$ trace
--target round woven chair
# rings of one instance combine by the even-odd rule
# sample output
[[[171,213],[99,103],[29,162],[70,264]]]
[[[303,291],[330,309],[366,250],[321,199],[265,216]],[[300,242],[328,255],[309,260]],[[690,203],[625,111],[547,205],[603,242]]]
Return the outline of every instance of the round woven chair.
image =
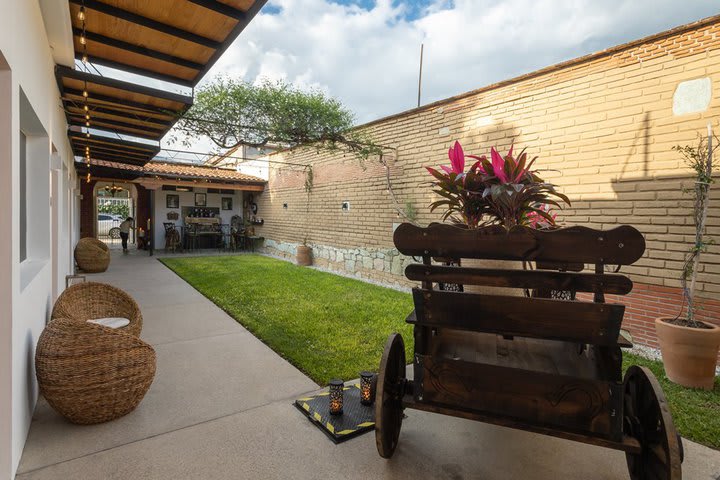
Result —
[[[139,336],[142,330],[143,318],[139,307],[133,298],[122,290],[111,285],[95,282],[85,282],[70,286],[58,297],[51,314],[51,319],[62,318],[85,322],[89,320],[114,317],[126,318],[131,322],[126,326],[117,330]]]
[[[106,271],[110,262],[110,252],[108,246],[103,242],[91,237],[87,237],[79,240],[74,251],[74,258],[80,269],[88,273],[98,273]]]
[[[109,421],[125,415],[135,409],[145,395],[153,381],[156,369],[156,356],[152,347],[133,335],[99,325],[67,319],[55,319],[48,324],[39,339],[35,356],[35,366],[40,392],[54,409],[74,424],[93,424]]]

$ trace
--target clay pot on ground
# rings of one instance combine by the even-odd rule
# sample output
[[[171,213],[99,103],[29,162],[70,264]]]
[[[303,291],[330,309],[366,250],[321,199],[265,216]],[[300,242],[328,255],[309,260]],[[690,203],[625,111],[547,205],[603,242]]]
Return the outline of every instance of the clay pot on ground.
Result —
[[[672,324],[667,321],[673,318],[661,317],[654,322],[664,365],[667,376],[673,382],[683,386],[710,390],[714,387],[715,371],[720,343],[720,327],[705,322],[701,322],[709,328],[694,328]]]
[[[304,266],[308,266],[312,265],[312,248],[308,246],[304,245],[298,245],[296,252],[296,261],[297,265]]]

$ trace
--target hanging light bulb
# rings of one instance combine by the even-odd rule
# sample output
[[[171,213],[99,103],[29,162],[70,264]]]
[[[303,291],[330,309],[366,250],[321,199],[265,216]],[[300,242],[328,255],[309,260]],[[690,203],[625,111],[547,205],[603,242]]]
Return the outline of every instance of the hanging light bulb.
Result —
[[[87,104],[85,106],[84,104],[84,109],[86,112],[89,111],[89,108]]]
[[[90,120],[90,115],[88,114],[85,115],[86,120]]]
[[[79,40],[81,45],[86,45],[86,38],[84,33],[83,32],[80,36]]]
[[[88,60],[88,55],[85,53],[82,54],[81,60],[83,64],[87,64]]]
[[[82,95],[83,93],[83,97],[88,98],[89,94],[88,96],[88,91],[85,89],[84,88]]]
[[[86,138],[90,138],[91,136],[90,132],[88,130],[86,133]]]
[[[88,121],[86,121],[86,126],[89,127],[90,127],[90,122]]]
[[[89,171],[86,176],[86,182],[89,183],[90,183],[91,177],[91,175]]]
[[[81,21],[85,21],[86,17],[85,11],[85,7],[83,6],[81,6],[79,11],[77,15],[77,18]]]

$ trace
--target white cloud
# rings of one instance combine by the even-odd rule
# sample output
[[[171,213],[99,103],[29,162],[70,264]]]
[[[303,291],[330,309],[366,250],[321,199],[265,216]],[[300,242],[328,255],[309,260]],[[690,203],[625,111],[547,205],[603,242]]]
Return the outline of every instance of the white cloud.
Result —
[[[208,76],[226,74],[254,81],[263,76],[273,79],[282,78],[303,87],[319,88],[336,97],[356,113],[358,122],[364,122],[414,107],[417,99],[417,80],[420,43],[425,43],[423,104],[441,99],[588,53],[651,34],[716,13],[715,3],[699,0],[604,0],[458,0],[436,0],[422,10],[419,18],[407,20],[404,7],[391,0],[378,0],[371,10],[319,0],[270,0],[268,5],[281,8],[278,14],[259,14],[224,55]]]

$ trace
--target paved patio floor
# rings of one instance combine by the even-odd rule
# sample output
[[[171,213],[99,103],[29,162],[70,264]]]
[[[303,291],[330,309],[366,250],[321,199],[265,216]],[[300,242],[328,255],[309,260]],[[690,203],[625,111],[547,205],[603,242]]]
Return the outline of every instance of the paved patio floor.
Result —
[[[624,454],[598,447],[417,411],[407,411],[398,449],[390,462],[380,458],[376,452],[374,434],[370,433],[335,446],[290,404],[297,396],[318,389],[316,384],[262,343],[158,261],[139,253],[124,256],[116,250],[109,270],[88,279],[110,283],[127,291],[139,302],[145,320],[142,338],[154,346],[159,360],[155,380],[144,400],[134,412],[113,422],[92,426],[76,426],[65,421],[43,401],[39,401],[16,478],[21,480],[64,479],[311,479],[319,478],[458,479],[628,479]],[[714,480],[720,477],[720,453],[686,440],[685,480]]]

